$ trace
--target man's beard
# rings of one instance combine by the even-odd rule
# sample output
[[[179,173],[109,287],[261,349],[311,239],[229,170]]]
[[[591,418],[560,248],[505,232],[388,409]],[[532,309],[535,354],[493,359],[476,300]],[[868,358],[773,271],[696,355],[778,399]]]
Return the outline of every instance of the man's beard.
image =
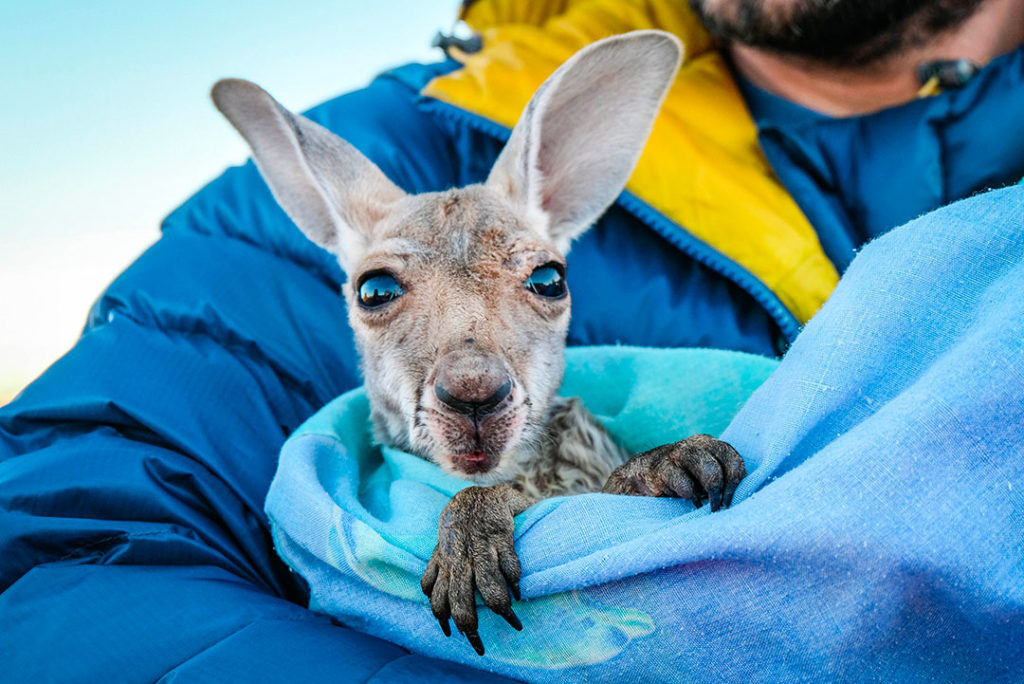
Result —
[[[688,0],[698,17],[715,37],[757,48],[809,58],[835,65],[855,67],[867,65],[904,50],[925,44],[933,37],[960,24],[972,15],[985,0]]]

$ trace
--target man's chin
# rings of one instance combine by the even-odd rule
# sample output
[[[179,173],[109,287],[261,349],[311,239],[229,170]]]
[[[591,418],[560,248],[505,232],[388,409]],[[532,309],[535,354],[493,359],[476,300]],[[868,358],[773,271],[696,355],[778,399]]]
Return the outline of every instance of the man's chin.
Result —
[[[943,32],[959,25],[972,16],[984,0],[690,0],[690,5],[710,33],[721,40],[835,66],[856,67],[868,65],[910,47],[924,43]]]

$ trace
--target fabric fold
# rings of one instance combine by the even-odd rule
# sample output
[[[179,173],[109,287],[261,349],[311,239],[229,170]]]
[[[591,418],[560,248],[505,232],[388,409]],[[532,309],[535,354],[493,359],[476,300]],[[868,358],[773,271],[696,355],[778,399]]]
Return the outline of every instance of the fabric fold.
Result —
[[[421,652],[532,681],[585,678],[687,681],[705,678],[709,668],[726,680],[980,681],[1018,675],[1024,648],[1024,344],[1024,186],[966,199],[896,230],[863,249],[824,310],[807,326],[777,370],[765,359],[732,388],[760,385],[722,434],[747,459],[749,472],[730,509],[712,514],[677,500],[587,495],[544,501],[517,518],[517,551],[524,567],[523,600],[515,606],[526,630],[517,633],[480,606],[480,632],[489,650],[481,660],[461,638],[445,639],[414,585],[433,540],[406,536],[408,516],[433,516],[463,483],[429,471],[429,464],[386,449],[371,468],[344,442],[363,432],[357,447],[367,446],[365,401],[349,394],[317,415],[287,443],[267,505],[281,554],[310,581],[314,608],[336,615],[347,624]],[[645,351],[606,349],[570,353],[565,393],[599,392],[593,407],[632,449],[685,436],[674,429],[717,431],[663,399],[724,397],[691,379],[700,370],[729,388],[727,352],[652,352],[672,361],[657,373],[629,375]],[[634,383],[621,404],[612,389],[627,385]]]

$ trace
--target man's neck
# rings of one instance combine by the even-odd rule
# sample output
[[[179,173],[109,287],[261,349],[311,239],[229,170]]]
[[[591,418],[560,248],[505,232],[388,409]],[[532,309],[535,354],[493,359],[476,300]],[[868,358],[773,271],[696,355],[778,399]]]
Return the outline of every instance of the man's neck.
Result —
[[[815,111],[838,117],[864,114],[912,101],[922,87],[917,76],[917,65],[934,60],[966,58],[981,65],[1024,44],[1024,0],[987,0],[972,17],[959,26],[936,37],[928,43],[863,67],[847,68],[819,63],[809,59],[769,52],[733,43],[726,48],[740,74],[759,87]]]

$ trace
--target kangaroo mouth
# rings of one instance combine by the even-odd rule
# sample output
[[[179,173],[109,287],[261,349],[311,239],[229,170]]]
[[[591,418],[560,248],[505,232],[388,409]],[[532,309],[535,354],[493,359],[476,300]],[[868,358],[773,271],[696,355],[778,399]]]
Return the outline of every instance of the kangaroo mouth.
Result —
[[[499,412],[483,415],[467,415],[438,410],[432,411],[426,422],[435,446],[434,453],[442,457],[435,460],[447,470],[458,476],[468,476],[483,475],[496,470],[507,460],[507,454],[520,440],[526,418],[520,407],[509,407]]]
[[[478,450],[467,453],[457,454],[450,457],[451,462],[456,469],[467,474],[483,474],[493,469],[497,461],[482,450]]]

